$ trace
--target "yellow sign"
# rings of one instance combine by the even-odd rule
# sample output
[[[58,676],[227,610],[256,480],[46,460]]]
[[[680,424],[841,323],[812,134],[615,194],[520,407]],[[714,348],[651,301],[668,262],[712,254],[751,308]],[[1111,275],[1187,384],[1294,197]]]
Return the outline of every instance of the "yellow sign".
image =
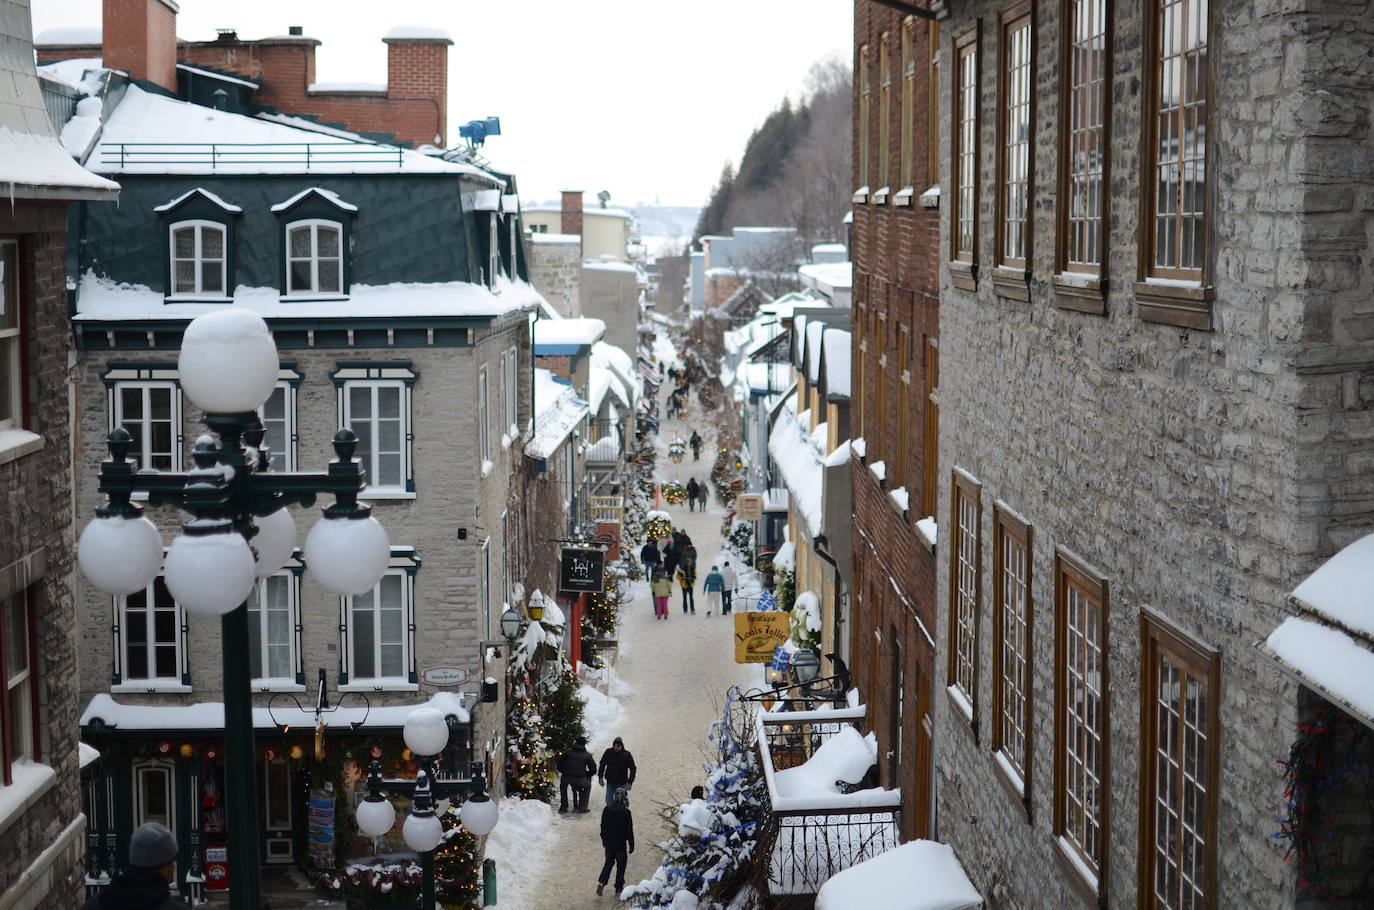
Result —
[[[782,611],[744,612],[734,614],[735,632],[735,663],[767,663],[771,661],[776,647],[783,644],[789,636],[790,614]]]

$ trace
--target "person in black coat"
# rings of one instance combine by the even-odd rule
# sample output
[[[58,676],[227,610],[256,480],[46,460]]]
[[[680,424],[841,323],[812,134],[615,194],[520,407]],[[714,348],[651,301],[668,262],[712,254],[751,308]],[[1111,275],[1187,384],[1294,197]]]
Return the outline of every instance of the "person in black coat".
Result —
[[[628,792],[624,787],[615,789],[613,800],[602,812],[600,835],[605,854],[605,861],[598,878],[597,895],[602,895],[613,866],[615,869],[615,891],[618,895],[624,888],[625,871],[628,855],[634,852],[635,847],[632,816],[628,804]]]
[[[641,550],[640,558],[644,568],[646,577],[651,579],[657,567],[661,561],[661,557],[656,542],[651,539],[644,546]]]
[[[568,794],[570,787],[573,792],[574,812],[585,813],[590,811],[588,806],[592,777],[596,774],[597,768],[596,762],[586,748],[586,738],[579,737],[576,741],[574,747],[559,758],[558,767],[561,776],[560,783],[560,813],[568,812]]]
[[[664,547],[662,552],[661,567],[664,574],[673,577],[680,560],[680,552],[675,541],[669,541]]]
[[[173,896],[169,890],[179,849],[175,836],[166,826],[150,822],[139,827],[132,835],[129,848],[129,869],[115,877],[111,883],[84,903],[83,910],[191,910],[187,904]]]
[[[700,487],[695,478],[690,478],[686,486],[687,499],[689,506],[689,511],[695,511],[697,503]]]
[[[615,792],[619,787],[627,790],[634,785],[637,770],[632,754],[624,746],[622,738],[616,737],[611,748],[604,751],[597,769],[598,782],[604,784],[606,791],[606,805],[611,806]]]

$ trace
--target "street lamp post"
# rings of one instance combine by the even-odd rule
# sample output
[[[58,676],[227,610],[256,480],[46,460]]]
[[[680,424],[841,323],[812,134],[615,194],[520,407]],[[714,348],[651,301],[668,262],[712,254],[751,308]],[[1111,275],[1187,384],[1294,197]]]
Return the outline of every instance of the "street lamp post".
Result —
[[[499,810],[486,791],[486,767],[480,761],[469,764],[469,780],[443,781],[435,774],[437,759],[448,746],[449,732],[447,718],[437,709],[425,707],[411,711],[404,724],[403,735],[407,747],[421,765],[416,777],[410,814],[405,821],[402,832],[407,845],[419,855],[422,872],[421,908],[434,908],[436,899],[434,852],[444,841],[443,826],[436,813],[435,801],[463,793],[469,794],[459,813],[461,825],[475,836],[482,837],[492,833],[499,819]],[[368,791],[355,816],[359,831],[369,837],[379,837],[390,831],[395,823],[395,809],[381,793],[381,765],[375,760],[369,764]]]
[[[364,470],[353,457],[358,441],[351,429],[339,429],[332,442],[336,456],[325,473],[272,473],[258,410],[271,394],[279,372],[276,348],[264,320],[249,311],[225,309],[196,318],[186,328],[178,365],[182,389],[203,411],[207,432],[192,447],[193,470],[182,472],[140,473],[127,457],[134,440],[127,430],[119,426],[106,437],[110,455],[101,465],[99,490],[108,497],[81,535],[77,556],[84,575],[99,589],[116,597],[144,590],[162,569],[170,594],[194,618],[222,618],[225,761],[230,900],[232,910],[260,910],[260,894],[255,753],[250,682],[247,601],[259,579],[280,570],[295,549],[297,534],[288,506],[311,507],[319,493],[336,497],[308,535],[303,552],[308,569],[321,585],[336,595],[358,595],[378,584],[389,562],[390,544],[385,530],[356,499],[364,487]],[[143,492],[152,506],[175,505],[192,515],[164,555],[158,530],[131,498]]]

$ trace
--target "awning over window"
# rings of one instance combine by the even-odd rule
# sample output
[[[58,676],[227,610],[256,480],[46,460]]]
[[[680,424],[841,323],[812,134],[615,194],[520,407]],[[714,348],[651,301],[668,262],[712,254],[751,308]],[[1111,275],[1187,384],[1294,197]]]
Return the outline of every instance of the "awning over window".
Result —
[[[1345,547],[1298,586],[1288,597],[1299,613],[1284,620],[1258,648],[1277,661],[1284,670],[1358,720],[1374,729],[1374,533]]]

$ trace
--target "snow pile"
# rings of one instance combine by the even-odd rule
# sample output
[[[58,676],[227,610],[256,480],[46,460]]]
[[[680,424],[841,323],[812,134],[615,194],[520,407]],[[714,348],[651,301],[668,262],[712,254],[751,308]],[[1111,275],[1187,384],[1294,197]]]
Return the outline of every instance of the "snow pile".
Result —
[[[1264,645],[1283,663],[1298,670],[1313,687],[1346,703],[1365,718],[1374,717],[1374,688],[1369,684],[1374,678],[1374,654],[1356,638],[1340,630],[1306,618],[1288,617],[1268,637]],[[1363,591],[1368,597],[1368,587]]]
[[[711,828],[712,817],[709,807],[704,799],[695,799],[679,807],[678,818],[678,832],[680,837],[699,837]]]
[[[885,480],[886,470],[885,461],[874,461],[869,466],[870,472],[880,481]]]
[[[851,456],[851,442],[847,440],[838,445],[835,450],[825,458],[824,463],[825,467],[836,467],[849,463]]]
[[[827,394],[849,397],[851,393],[851,334],[847,330],[831,329],[825,333],[823,341],[825,368],[825,386]]]
[[[909,510],[909,494],[907,488],[903,486],[889,492],[889,495],[900,511],[904,513]]]
[[[1297,587],[1290,597],[1301,606],[1352,631],[1374,639],[1374,613],[1369,594],[1374,587],[1374,534],[1370,534],[1348,545],[1327,561]]]
[[[542,368],[536,368],[534,385],[535,433],[525,450],[531,457],[545,459],[551,457],[568,436],[579,426],[589,413],[589,405],[578,398],[570,383],[556,379],[550,371]]]
[[[588,741],[593,744],[607,741],[617,731],[624,719],[624,708],[618,698],[608,695],[589,685],[583,684],[578,691],[578,696],[584,704],[584,712],[583,721]]]
[[[525,908],[538,906],[539,895],[536,889],[543,874],[545,862],[534,858],[546,857],[555,840],[553,824],[555,813],[549,803],[512,797],[501,800],[499,823],[486,840],[484,855],[497,863],[498,907]]]
[[[795,598],[792,611],[794,624],[812,633],[820,632],[822,625],[822,612],[819,597],[812,591],[804,591]]]
[[[795,568],[795,544],[791,541],[785,541],[775,554],[773,562],[775,567],[789,571]]]
[[[982,899],[967,877],[951,847],[934,841],[916,839],[837,873],[824,884],[816,895],[815,910],[866,910],[880,906],[886,910],[973,910],[982,906]]]
[[[671,515],[667,511],[659,510],[652,510],[647,513],[644,520],[647,522],[659,519],[666,521],[671,522]]]
[[[918,530],[929,542],[933,546],[938,543],[938,526],[936,520],[933,516],[928,516],[917,520],[916,525]]]
[[[535,346],[546,345],[567,345],[586,346],[594,344],[604,336],[606,326],[604,320],[593,318],[566,318],[557,320],[541,319],[534,324],[534,342]]]
[[[68,59],[38,66],[40,74],[64,83],[87,96],[97,95],[100,91],[102,81],[108,71],[103,66],[103,60],[98,57]]]
[[[866,457],[866,443],[864,437],[859,437],[851,440],[850,445],[854,454],[861,458]]]
[[[823,514],[822,499],[824,454],[814,441],[807,427],[806,412],[799,415],[795,410],[795,397],[791,397],[781,408],[769,436],[769,452],[780,469],[784,482],[812,537],[820,535]]]
[[[118,184],[95,175],[78,165],[59,141],[53,136],[17,131],[0,125],[0,184],[7,185],[10,197],[24,197],[26,187],[80,189],[113,192],[119,189]]]
[[[77,102],[74,116],[63,125],[61,135],[61,144],[72,157],[79,159],[83,158],[101,124],[102,99],[94,97],[84,97]]]
[[[806,371],[809,382],[813,385],[818,385],[820,378],[820,367],[822,344],[822,339],[827,327],[823,322],[813,322],[806,325],[805,347],[806,353]]]
[[[807,762],[799,766],[775,772],[774,777],[777,795],[786,798],[800,798],[841,794],[835,782],[858,783],[877,760],[876,734],[861,735],[855,727],[846,725],[820,746]]]
[[[428,26],[409,25],[394,27],[383,36],[384,41],[389,39],[398,40],[438,40],[451,41],[451,35],[444,29]]]

